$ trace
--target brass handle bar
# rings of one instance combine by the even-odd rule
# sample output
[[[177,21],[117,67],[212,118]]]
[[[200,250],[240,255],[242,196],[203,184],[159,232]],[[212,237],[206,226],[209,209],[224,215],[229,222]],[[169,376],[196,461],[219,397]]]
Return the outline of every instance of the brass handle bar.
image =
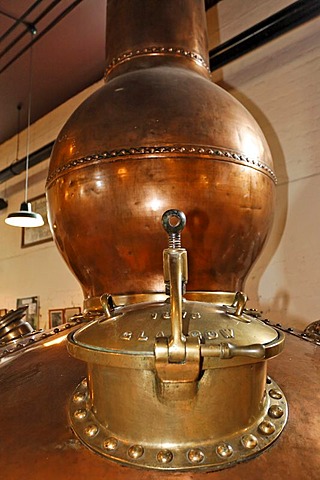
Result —
[[[166,286],[166,290],[170,290],[171,316],[171,337],[168,344],[168,353],[169,361],[175,363],[179,363],[184,361],[186,356],[186,339],[182,332],[182,303],[184,287],[188,280],[187,265],[187,251],[181,247],[181,238],[180,234],[184,227],[187,219],[182,211],[172,209],[165,212],[162,217],[162,224],[168,235],[169,239],[169,248],[164,250],[163,255],[164,275],[164,279]]]
[[[265,349],[263,345],[259,344],[255,344],[240,346],[238,346],[228,342],[229,343],[221,343],[218,345],[200,345],[201,353],[201,357],[219,357],[222,359],[227,359],[239,356],[243,356],[261,359],[265,358]]]

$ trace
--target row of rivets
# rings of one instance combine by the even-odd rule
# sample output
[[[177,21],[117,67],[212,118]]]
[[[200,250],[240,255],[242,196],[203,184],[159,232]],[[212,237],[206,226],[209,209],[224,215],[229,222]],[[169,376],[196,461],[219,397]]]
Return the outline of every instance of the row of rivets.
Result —
[[[211,72],[205,61],[199,54],[191,51],[184,50],[183,48],[171,47],[162,47],[154,46],[152,47],[148,47],[141,49],[133,50],[125,52],[118,56],[113,58],[111,62],[108,66],[106,70],[105,76],[107,77],[108,74],[115,66],[124,61],[129,60],[137,56],[148,54],[154,55],[155,54],[167,54],[182,55],[193,59],[202,66],[205,67],[208,72]]]
[[[215,451],[218,456],[223,459],[227,459],[233,455],[234,451],[230,444],[223,442],[215,447]],[[199,464],[204,461],[205,455],[201,449],[196,448],[188,450],[187,457],[190,463]],[[244,448],[251,450],[257,447],[258,443],[258,439],[252,434],[246,434],[241,437],[241,443]],[[275,432],[276,428],[274,424],[267,420],[265,420],[259,424],[258,430],[264,435],[270,435]],[[173,459],[173,453],[167,449],[163,449],[158,452],[156,456],[158,462],[164,464],[170,463]],[[129,457],[136,460],[143,456],[144,452],[144,448],[139,444],[130,446],[127,453]],[[112,451],[116,450],[120,444],[115,437],[109,437],[104,441],[103,446],[105,450]],[[94,424],[89,424],[84,430],[85,436],[92,438],[96,436],[99,430],[98,426]],[[81,420],[85,418],[87,413],[85,409],[75,410],[74,415],[76,418]],[[281,416],[284,412],[280,409],[282,411]]]
[[[233,448],[228,443],[221,443],[216,448],[216,454],[222,458],[229,458],[233,453]],[[271,421],[265,420],[259,424],[258,430],[264,435],[270,435],[274,433],[276,429],[275,425]],[[257,438],[252,434],[246,434],[241,439],[241,444],[248,449],[252,449],[256,447],[258,443]],[[199,449],[191,449],[188,453],[188,458],[191,463],[200,463],[204,458],[203,452]],[[128,454],[131,458],[136,459],[140,458],[143,454],[144,450],[140,444],[129,447]],[[161,450],[157,456],[159,462],[164,463],[169,463],[172,459],[172,453],[168,450]],[[276,405],[269,407],[268,415],[274,418],[280,418],[284,413],[283,409]],[[111,451],[116,449],[118,446],[118,440],[113,437],[109,437],[103,444],[104,448]],[[84,431],[86,436],[93,438],[98,432],[98,428],[94,423],[86,427]],[[74,417],[78,420],[84,420],[87,415],[87,410],[83,409],[79,409],[74,412]],[[81,395],[74,394],[74,398],[78,399]]]
[[[268,166],[261,162],[242,155],[237,154],[233,152],[224,151],[206,147],[198,147],[186,146],[182,147],[178,146],[167,146],[165,147],[143,147],[115,150],[105,152],[95,155],[90,155],[77,160],[75,160],[58,168],[49,175],[47,181],[47,185],[59,175],[73,167],[93,161],[111,158],[120,156],[165,153],[175,153],[192,154],[197,152],[202,155],[204,154],[212,156],[217,156],[225,158],[230,158],[240,162],[245,162],[248,166],[252,165],[262,169],[263,171],[267,172],[274,182],[277,183],[276,177],[273,171]]]
[[[232,446],[227,443],[223,442],[215,447],[215,451],[219,458],[226,459],[232,456],[234,452]],[[195,464],[199,464],[204,461],[205,455],[201,449],[195,448],[187,451],[187,457],[190,463]],[[257,447],[258,443],[258,439],[252,434],[247,434],[242,436],[240,440],[242,445],[246,449],[251,450]],[[258,431],[264,435],[272,435],[276,430],[276,426],[270,421],[265,419],[258,425]],[[156,456],[158,462],[162,464],[169,464],[173,459],[173,452],[167,449],[159,450]],[[144,448],[140,445],[132,445],[127,452],[128,456],[133,459],[138,459],[144,455]],[[268,410],[269,417],[276,419],[281,418],[285,412],[280,405],[271,405]],[[109,437],[104,441],[103,446],[104,450],[113,451],[119,447],[119,441],[114,437]],[[99,427],[95,424],[90,424],[84,429],[84,433],[87,437],[92,438],[96,436],[99,431]],[[88,411],[84,408],[79,408],[73,412],[74,419],[82,421],[87,418]],[[78,404],[87,400],[87,391],[77,391],[73,396],[73,402]],[[281,391],[276,389],[272,389],[268,392],[270,397],[278,400],[284,396]],[[87,388],[87,380],[85,377],[80,384],[84,387]]]

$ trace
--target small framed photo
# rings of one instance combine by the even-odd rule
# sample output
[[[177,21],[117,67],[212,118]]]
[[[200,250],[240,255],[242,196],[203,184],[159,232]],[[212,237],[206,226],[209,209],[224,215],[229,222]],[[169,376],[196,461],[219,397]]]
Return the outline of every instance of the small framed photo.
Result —
[[[62,309],[52,309],[50,310],[49,311],[49,328],[54,328],[64,323],[64,310]]]
[[[64,320],[66,324],[74,315],[77,315],[81,313],[81,308],[79,307],[71,307],[69,308],[65,308],[64,311]]]
[[[48,221],[47,214],[47,206],[45,193],[41,195],[29,200],[31,204],[33,211],[42,215],[44,221],[44,225],[40,227],[34,228],[23,227],[22,230],[21,248],[24,248],[39,244],[53,240]]]

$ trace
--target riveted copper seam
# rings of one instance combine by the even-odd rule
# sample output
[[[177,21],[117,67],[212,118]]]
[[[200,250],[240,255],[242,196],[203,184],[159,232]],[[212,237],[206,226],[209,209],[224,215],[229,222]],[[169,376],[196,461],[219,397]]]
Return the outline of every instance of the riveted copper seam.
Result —
[[[160,156],[167,157],[168,154],[173,154],[181,156],[198,155],[202,158],[210,157],[220,161],[226,161],[238,164],[244,164],[249,167],[253,168],[265,174],[271,178],[276,185],[277,183],[277,178],[273,170],[264,163],[257,159],[251,159],[241,153],[231,151],[216,147],[200,146],[181,146],[173,145],[171,146],[162,146],[123,148],[123,149],[108,151],[87,156],[67,163],[53,171],[48,177],[47,182],[47,187],[57,178],[65,173],[75,168],[98,162],[102,160],[109,160],[118,161],[122,160],[126,157],[143,156]]]
[[[166,47],[152,46],[141,49],[133,50],[125,52],[117,57],[113,58],[111,62],[106,69],[105,76],[106,81],[108,76],[115,67],[123,63],[131,60],[138,57],[151,56],[168,56],[179,57],[179,56],[190,59],[198,65],[205,68],[210,74],[210,69],[205,61],[200,54],[177,47]]]

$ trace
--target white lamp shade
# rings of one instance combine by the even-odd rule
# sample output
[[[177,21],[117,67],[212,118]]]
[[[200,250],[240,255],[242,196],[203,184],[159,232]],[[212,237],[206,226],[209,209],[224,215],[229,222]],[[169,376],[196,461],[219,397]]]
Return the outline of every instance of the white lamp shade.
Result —
[[[16,212],[10,213],[4,221],[9,225],[19,227],[39,227],[44,225],[44,221],[41,215],[32,211],[31,207],[31,203],[27,202],[23,202],[20,207],[20,211]]]

